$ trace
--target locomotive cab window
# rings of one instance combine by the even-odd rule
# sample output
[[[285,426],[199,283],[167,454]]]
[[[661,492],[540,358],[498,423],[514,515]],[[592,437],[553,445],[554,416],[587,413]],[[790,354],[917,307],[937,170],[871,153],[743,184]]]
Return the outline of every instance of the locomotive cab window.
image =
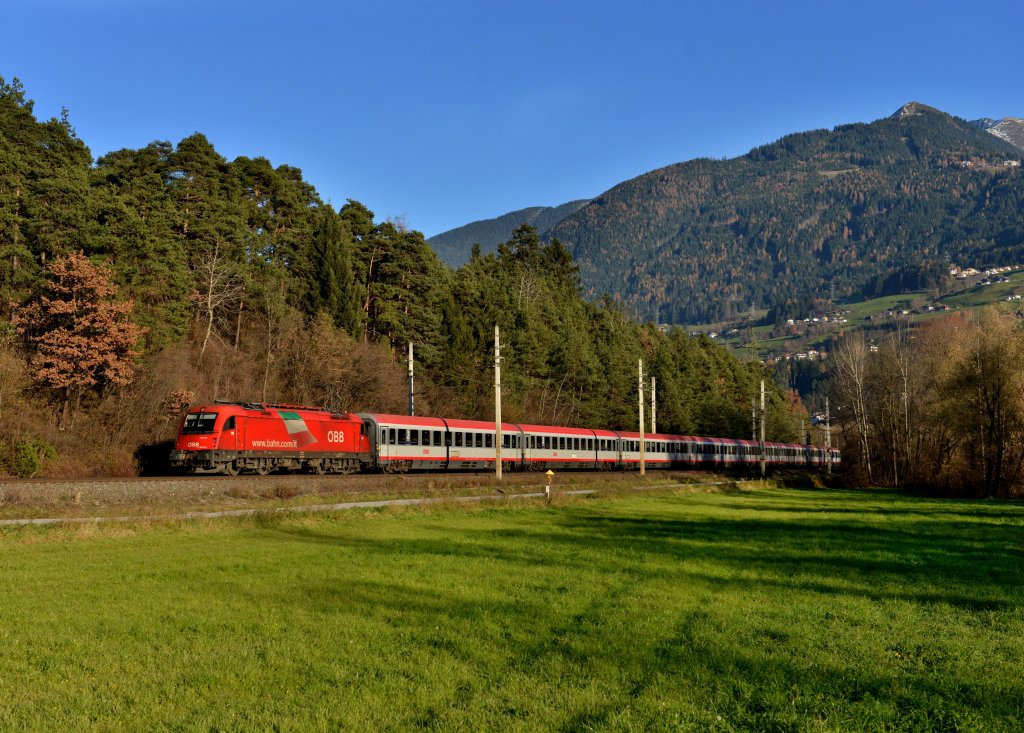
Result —
[[[193,434],[212,433],[218,413],[204,413],[191,413],[186,415],[182,430],[182,434]]]
[[[235,416],[230,416],[225,422],[222,429],[225,431],[234,430],[236,426],[236,420]]]

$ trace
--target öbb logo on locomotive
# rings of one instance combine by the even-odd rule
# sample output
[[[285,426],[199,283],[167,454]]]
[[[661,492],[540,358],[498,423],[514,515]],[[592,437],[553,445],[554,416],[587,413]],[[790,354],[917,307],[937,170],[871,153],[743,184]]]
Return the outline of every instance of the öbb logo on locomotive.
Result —
[[[276,471],[323,473],[494,470],[499,451],[503,468],[511,471],[580,470],[633,470],[640,464],[641,434],[634,432],[607,429],[502,423],[499,437],[494,422],[372,413],[342,413],[323,408],[284,404],[245,402],[215,402],[191,406],[182,419],[175,447],[170,456],[172,465],[194,473],[266,473]],[[758,466],[763,459],[769,466],[806,467],[837,466],[841,461],[841,451],[804,444],[780,443],[657,433],[643,437],[644,461],[646,468],[739,469]]]

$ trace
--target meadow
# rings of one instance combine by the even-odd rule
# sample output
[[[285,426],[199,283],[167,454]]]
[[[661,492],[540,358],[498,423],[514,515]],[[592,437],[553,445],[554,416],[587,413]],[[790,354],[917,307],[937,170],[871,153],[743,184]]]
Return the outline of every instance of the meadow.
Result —
[[[1019,731],[1024,728],[1024,504],[927,499],[893,492],[760,488],[716,493],[619,494],[538,502],[202,521],[0,529],[0,730],[292,731],[379,730]]]

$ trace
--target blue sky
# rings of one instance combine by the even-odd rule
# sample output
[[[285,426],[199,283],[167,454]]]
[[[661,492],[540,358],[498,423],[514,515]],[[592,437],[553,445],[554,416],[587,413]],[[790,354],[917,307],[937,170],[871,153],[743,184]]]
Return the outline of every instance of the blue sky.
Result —
[[[362,201],[381,218],[399,217],[428,235],[531,205],[551,205],[593,196],[648,170],[696,157],[733,157],[790,132],[879,119],[914,99],[966,118],[1024,116],[1024,58],[1019,51],[1024,3],[1015,2],[776,2],[500,2],[373,0],[369,2],[137,0],[7,0],[0,9],[0,76],[21,78],[40,118],[55,116],[63,105],[94,155],[203,132],[228,160],[241,154],[299,167],[324,198],[339,206],[349,197]]]

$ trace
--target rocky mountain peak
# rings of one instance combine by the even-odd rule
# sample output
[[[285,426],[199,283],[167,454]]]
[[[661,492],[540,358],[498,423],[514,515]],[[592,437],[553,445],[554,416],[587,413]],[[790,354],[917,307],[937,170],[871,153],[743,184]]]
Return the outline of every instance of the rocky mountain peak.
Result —
[[[904,105],[891,116],[892,119],[901,119],[906,117],[917,116],[922,114],[931,113],[942,114],[941,110],[935,108],[915,101],[911,101]]]

